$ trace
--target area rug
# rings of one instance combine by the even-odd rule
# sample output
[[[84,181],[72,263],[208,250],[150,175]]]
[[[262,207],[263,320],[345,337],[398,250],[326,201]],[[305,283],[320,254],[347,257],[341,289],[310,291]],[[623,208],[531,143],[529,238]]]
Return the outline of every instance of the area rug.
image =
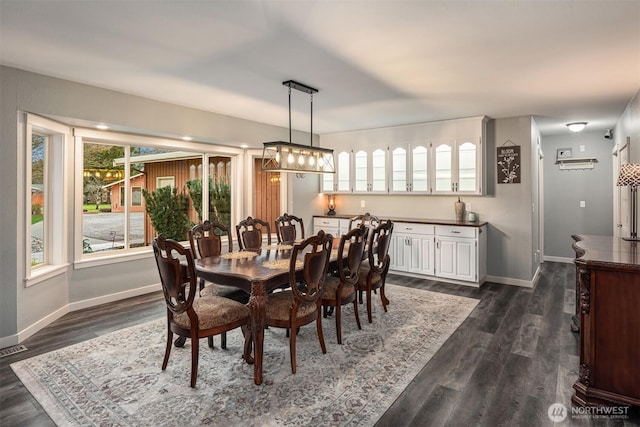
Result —
[[[253,367],[241,359],[243,338],[239,329],[228,333],[226,350],[220,349],[220,337],[215,338],[216,348],[211,349],[201,340],[199,370],[196,389],[190,388],[190,341],[182,348],[173,348],[167,369],[160,371],[166,340],[165,318],[114,332],[91,340],[12,364],[12,369],[58,426],[202,426],[372,426],[478,304],[477,300],[387,284],[387,295],[391,302],[387,313],[383,312],[379,296],[374,294],[373,323],[367,323],[365,304],[360,306],[362,329],[358,331],[351,305],[343,308],[343,345],[337,345],[334,318],[322,319],[328,354],[322,354],[313,323],[300,329],[297,344],[297,374],[291,374],[288,343],[284,329],[270,328],[265,331],[264,366],[264,383],[257,387],[253,381]]]

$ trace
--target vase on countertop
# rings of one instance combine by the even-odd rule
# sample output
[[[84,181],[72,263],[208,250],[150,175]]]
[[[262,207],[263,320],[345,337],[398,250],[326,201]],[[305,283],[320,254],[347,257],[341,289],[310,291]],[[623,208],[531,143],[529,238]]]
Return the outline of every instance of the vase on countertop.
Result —
[[[456,219],[457,222],[462,222],[464,221],[465,207],[465,203],[461,201],[459,197],[458,196],[458,201],[454,203]]]

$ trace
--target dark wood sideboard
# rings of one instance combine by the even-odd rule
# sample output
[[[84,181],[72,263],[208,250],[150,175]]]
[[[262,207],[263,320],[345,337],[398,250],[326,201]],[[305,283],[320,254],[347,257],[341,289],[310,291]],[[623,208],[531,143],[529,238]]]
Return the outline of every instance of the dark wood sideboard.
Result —
[[[587,406],[640,405],[640,242],[631,242],[608,236],[573,235],[574,243],[576,271],[577,312],[580,324],[580,357],[579,376],[573,387],[576,391],[571,401],[577,406]]]

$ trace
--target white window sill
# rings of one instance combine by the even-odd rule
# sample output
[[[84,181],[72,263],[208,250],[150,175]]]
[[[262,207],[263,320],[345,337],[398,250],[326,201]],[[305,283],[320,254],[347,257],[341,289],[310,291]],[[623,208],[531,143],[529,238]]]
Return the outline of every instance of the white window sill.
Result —
[[[68,271],[69,264],[62,264],[60,265],[53,265],[45,266],[32,270],[30,277],[25,278],[24,281],[26,287],[32,286],[57,276],[67,273]]]
[[[74,262],[74,269],[79,269],[90,268],[103,265],[107,265],[125,261],[130,261],[151,258],[153,255],[153,251],[150,246],[134,251],[129,250],[129,251],[111,254],[110,255],[100,254],[86,255],[80,260]]]

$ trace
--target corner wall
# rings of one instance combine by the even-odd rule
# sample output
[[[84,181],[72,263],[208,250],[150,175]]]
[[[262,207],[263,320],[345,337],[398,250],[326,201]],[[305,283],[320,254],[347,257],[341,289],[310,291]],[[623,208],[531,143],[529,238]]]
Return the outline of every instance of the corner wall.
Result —
[[[544,251],[545,257],[574,259],[575,254],[572,248],[571,234],[612,235],[613,211],[612,152],[613,142],[604,138],[604,132],[582,132],[568,135],[548,136],[543,138],[545,188],[544,187],[545,207],[545,246]],[[572,157],[594,157],[598,161],[593,169],[575,170],[560,170],[556,163],[557,150],[561,148],[572,148]],[[580,207],[580,201],[585,201],[586,207]],[[585,148],[584,152],[579,151],[581,146]]]

